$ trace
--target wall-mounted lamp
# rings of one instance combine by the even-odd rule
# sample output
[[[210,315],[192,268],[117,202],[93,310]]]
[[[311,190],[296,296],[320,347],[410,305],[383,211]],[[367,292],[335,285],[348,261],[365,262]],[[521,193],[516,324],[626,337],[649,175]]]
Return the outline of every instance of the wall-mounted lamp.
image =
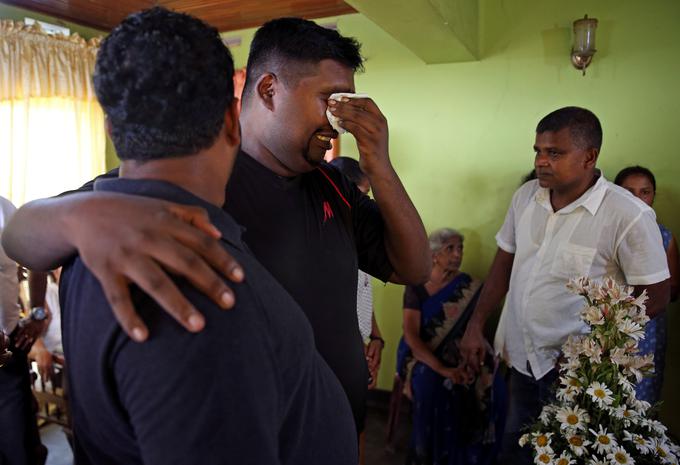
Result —
[[[591,62],[592,58],[596,51],[595,46],[595,34],[598,23],[598,20],[594,18],[589,18],[586,14],[583,19],[576,20],[573,24],[573,28],[574,34],[571,55],[571,61],[575,68],[582,70],[584,76],[586,69]]]

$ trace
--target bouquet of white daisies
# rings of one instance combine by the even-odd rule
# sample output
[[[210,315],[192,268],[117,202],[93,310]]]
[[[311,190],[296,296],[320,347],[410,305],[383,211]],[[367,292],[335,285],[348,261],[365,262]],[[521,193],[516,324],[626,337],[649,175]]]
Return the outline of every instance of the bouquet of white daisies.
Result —
[[[568,288],[585,298],[586,303],[581,316],[591,330],[586,334],[571,336],[563,346],[564,361],[560,369],[560,382],[556,395],[557,401],[544,407],[538,420],[520,440],[520,446],[533,448],[534,462],[539,465],[573,465],[679,464],[680,448],[668,439],[665,425],[650,417],[650,403],[636,399],[635,384],[645,376],[651,376],[654,370],[653,355],[638,355],[638,341],[644,337],[644,327],[649,320],[645,312],[646,291],[635,299],[632,287],[619,285],[609,277],[601,283],[591,282],[587,277],[569,281]]]

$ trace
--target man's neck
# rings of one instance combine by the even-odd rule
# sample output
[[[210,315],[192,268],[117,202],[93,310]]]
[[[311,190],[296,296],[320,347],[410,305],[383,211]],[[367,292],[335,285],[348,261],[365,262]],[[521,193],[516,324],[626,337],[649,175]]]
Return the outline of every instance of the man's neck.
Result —
[[[223,207],[225,200],[225,188],[231,172],[231,166],[221,166],[215,162],[215,154],[211,154],[207,150],[195,155],[165,159],[153,160],[142,162],[127,160],[121,163],[119,176],[123,178],[134,179],[156,180],[168,182],[178,186],[204,200],[219,207]]]
[[[241,142],[241,150],[256,160],[263,166],[277,175],[285,177],[294,177],[298,174],[289,170],[274,154],[274,153],[265,146],[257,135],[255,131],[251,130],[251,127],[259,127],[257,121],[249,121],[252,119],[256,120],[257,116],[249,110],[244,108],[241,115],[241,129],[242,133]]]
[[[550,189],[550,200],[554,211],[556,212],[567,206],[579,198],[593,186],[597,181],[599,177],[599,172],[593,172],[592,176],[584,178],[583,182],[579,183],[561,191],[554,189]]]

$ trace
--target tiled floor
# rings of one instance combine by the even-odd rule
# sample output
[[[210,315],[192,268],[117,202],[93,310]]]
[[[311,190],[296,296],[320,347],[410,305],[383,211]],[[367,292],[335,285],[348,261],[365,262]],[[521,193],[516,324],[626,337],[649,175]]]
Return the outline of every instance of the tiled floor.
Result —
[[[365,433],[365,465],[404,465],[406,449],[410,432],[410,414],[407,407],[402,414],[396,434],[396,451],[386,451],[385,446],[386,425],[388,413],[384,406],[371,403],[368,410]],[[46,465],[73,465],[73,454],[60,427],[53,425],[41,428],[42,441],[48,449],[48,457]]]

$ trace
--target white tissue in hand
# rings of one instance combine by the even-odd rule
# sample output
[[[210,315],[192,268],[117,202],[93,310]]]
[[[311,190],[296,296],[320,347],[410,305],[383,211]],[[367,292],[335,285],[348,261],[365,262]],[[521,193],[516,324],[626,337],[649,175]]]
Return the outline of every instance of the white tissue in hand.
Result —
[[[338,124],[339,118],[331,113],[330,108],[327,108],[326,115],[331,125],[339,134],[343,134],[348,132]],[[368,98],[368,94],[356,93],[335,93],[330,95],[329,99],[337,100],[339,101],[341,97],[354,98]]]

